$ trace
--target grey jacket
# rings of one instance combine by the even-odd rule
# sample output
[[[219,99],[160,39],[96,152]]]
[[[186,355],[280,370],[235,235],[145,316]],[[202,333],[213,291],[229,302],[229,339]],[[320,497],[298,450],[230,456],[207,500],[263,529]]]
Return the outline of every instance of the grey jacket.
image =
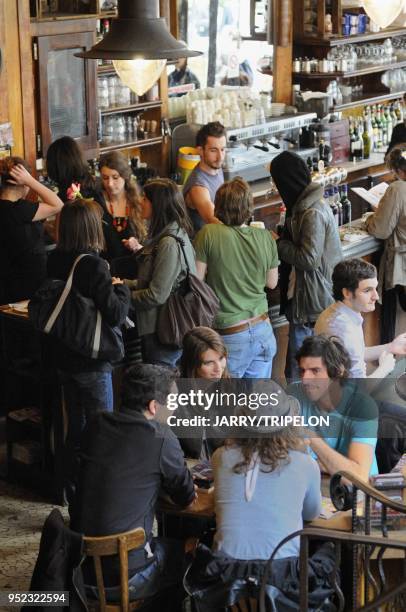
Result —
[[[381,258],[379,273],[380,288],[384,287],[387,290],[394,288],[397,285],[406,286],[406,182],[401,180],[397,180],[389,186],[380,202],[376,213],[368,218],[366,224],[368,232],[377,238],[385,239],[385,245],[384,252]]]
[[[291,239],[282,239],[278,241],[278,251],[280,259],[294,267],[296,275],[295,287],[290,312],[286,313],[287,318],[294,323],[302,324],[316,321],[319,314],[333,302],[331,277],[334,266],[343,259],[343,255],[338,230],[330,207],[323,199],[323,187],[311,183],[303,192],[293,207],[292,216],[287,219],[286,223]]]
[[[142,249],[138,258],[137,281],[125,281],[131,290],[132,303],[136,313],[138,333],[141,336],[155,332],[160,307],[165,303],[171,293],[177,289],[186,276],[187,268],[180,246],[173,238],[167,236],[154,239]],[[186,255],[191,272],[196,273],[194,249],[186,232],[173,223],[167,226],[163,233],[176,235],[184,240]]]

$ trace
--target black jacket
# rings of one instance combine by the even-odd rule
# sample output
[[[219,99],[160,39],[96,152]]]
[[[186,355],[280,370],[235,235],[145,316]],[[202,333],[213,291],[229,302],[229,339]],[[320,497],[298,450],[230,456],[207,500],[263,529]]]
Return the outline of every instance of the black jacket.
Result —
[[[41,537],[39,551],[30,586],[30,591],[69,591],[69,611],[74,612],[81,612],[87,608],[80,566],[82,558],[83,539],[81,534],[71,531],[64,523],[63,517],[58,509],[54,509],[47,518],[44,524]],[[62,607],[57,606],[37,607],[26,606],[21,609],[25,611],[59,611]]]
[[[126,285],[112,285],[111,276],[108,263],[103,259],[94,253],[89,256],[83,258],[76,267],[73,278],[73,284],[83,296],[93,298],[105,321],[113,327],[122,325],[128,313],[130,302],[130,293]],[[53,349],[56,367],[61,370],[69,372],[98,371],[110,371],[112,366],[109,362],[87,358],[69,349],[57,340],[52,340]],[[80,253],[74,252],[70,253],[62,252],[57,249],[48,257],[48,278],[67,280],[74,261]]]
[[[406,122],[399,122],[394,128],[392,132],[391,140],[387,150],[387,154],[394,146],[406,143]]]
[[[82,445],[81,460],[76,502],[71,514],[72,528],[89,536],[100,536],[123,532],[139,527],[144,528],[148,542],[152,541],[152,526],[159,493],[162,487],[178,505],[187,506],[194,499],[194,488],[191,475],[185,464],[184,457],[178,441],[168,427],[153,420],[149,420],[134,410],[123,410],[118,413],[100,413],[92,420],[84,434]],[[129,576],[135,574],[137,570],[149,563],[147,552],[143,549],[129,553]],[[112,586],[119,583],[118,561],[109,559],[105,565],[106,583]]]

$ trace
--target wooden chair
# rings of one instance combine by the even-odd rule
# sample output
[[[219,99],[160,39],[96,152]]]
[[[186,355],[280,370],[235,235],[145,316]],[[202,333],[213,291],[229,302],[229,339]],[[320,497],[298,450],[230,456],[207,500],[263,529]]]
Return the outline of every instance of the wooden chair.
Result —
[[[335,474],[331,481],[331,497],[338,510],[352,510],[352,533],[318,528],[306,528],[290,535],[279,543],[268,563],[269,569],[278,551],[286,542],[295,537],[300,537],[300,612],[308,612],[308,574],[309,544],[311,540],[331,542],[334,546],[335,556],[335,567],[330,578],[336,596],[338,612],[350,610],[357,612],[373,612],[377,610],[404,610],[406,598],[406,538],[401,538],[399,532],[393,531],[393,537],[388,537],[387,513],[389,508],[406,516],[406,505],[390,499],[374,488],[345,471]],[[349,547],[352,552],[352,586],[344,593],[339,583],[339,573],[342,560],[342,552]],[[392,570],[385,571],[384,556],[389,554],[402,560],[401,577],[397,580],[393,580],[393,576],[388,576]],[[371,500],[377,500],[381,505],[380,526],[372,531],[371,518]],[[266,571],[262,582],[259,600],[259,612],[268,612],[269,608],[266,601],[265,590],[268,572]],[[363,515],[361,520],[357,511],[358,491],[363,491],[365,498]],[[345,481],[352,482],[352,490],[348,489]],[[373,570],[372,562],[376,562],[377,577]]]
[[[143,547],[145,543],[145,533],[143,528],[136,528],[134,530],[109,536],[101,537],[83,537],[85,555],[93,558],[94,566],[99,596],[99,600],[88,600],[88,606],[90,611],[111,612],[126,612],[140,608],[143,604],[143,600],[129,601],[128,570],[128,552]],[[106,598],[101,558],[106,556],[117,555],[119,559],[120,572],[121,599],[120,603],[106,603]]]

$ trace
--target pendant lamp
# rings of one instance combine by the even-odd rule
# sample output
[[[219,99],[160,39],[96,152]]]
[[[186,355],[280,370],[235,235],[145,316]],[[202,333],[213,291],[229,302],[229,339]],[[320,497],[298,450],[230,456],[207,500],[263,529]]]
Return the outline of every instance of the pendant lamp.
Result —
[[[87,51],[75,55],[82,58],[89,59],[133,60],[137,59],[150,60],[170,60],[201,55],[201,52],[189,50],[184,42],[176,40],[168,30],[165,19],[159,17],[159,0],[118,0],[118,17],[112,20],[110,30],[103,39]]]
[[[139,96],[143,95],[159,78],[166,64],[167,59],[171,60],[201,55],[201,52],[189,50],[184,42],[176,40],[168,30],[165,19],[159,17],[159,0],[118,0],[118,17],[112,20],[110,30],[106,36],[89,50],[75,55],[79,58],[113,60],[113,65],[122,82]]]
[[[363,6],[365,11],[372,21],[382,28],[384,29],[390,26],[398,17],[404,8],[404,0],[392,0],[388,1],[380,0],[363,0]]]

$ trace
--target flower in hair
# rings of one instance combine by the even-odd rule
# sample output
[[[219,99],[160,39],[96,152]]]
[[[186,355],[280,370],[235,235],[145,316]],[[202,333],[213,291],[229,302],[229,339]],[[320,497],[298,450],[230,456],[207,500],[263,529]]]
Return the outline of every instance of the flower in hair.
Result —
[[[67,200],[72,201],[78,198],[82,198],[83,197],[80,191],[80,184],[72,183],[70,187],[67,190]]]
[[[406,151],[403,151],[401,154],[402,158],[405,159],[406,159]]]

